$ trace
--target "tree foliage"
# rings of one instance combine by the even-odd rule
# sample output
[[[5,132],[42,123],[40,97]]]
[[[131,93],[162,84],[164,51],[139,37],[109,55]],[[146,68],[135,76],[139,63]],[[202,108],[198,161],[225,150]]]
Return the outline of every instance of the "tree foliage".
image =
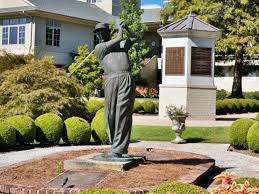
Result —
[[[259,22],[258,18],[259,10],[259,5],[258,1],[250,0],[173,0],[162,10],[161,15],[164,20],[168,20],[171,16],[175,21],[185,16],[191,12],[197,15],[200,19],[204,20],[217,27],[223,30],[223,36],[217,41],[216,49],[223,54],[232,54],[235,56],[235,60],[234,81],[232,89],[232,97],[242,97],[242,72],[244,61],[244,55],[247,55],[255,53],[259,53],[259,45],[258,47],[259,39]]]
[[[80,100],[82,88],[76,81],[75,79],[69,79],[63,71],[56,68],[51,60],[47,59],[43,59],[41,60],[32,60],[30,63],[18,66],[15,69],[7,70],[0,74],[0,117],[19,115],[26,115],[35,118],[42,114],[49,112],[57,113],[64,118],[75,116],[85,116],[84,107]]]
[[[88,97],[92,95],[93,95],[95,89],[99,89],[102,88],[102,69],[95,55],[93,55],[87,59],[79,69],[75,71],[73,75],[78,79],[80,80],[84,87],[84,95]],[[74,61],[69,68],[70,73],[74,71],[83,61],[89,54],[88,47],[87,45],[83,45],[78,47],[78,56],[75,57]]]
[[[129,56],[130,62],[132,66],[132,74],[134,78],[138,80],[140,77],[140,70],[142,69],[143,65],[143,61],[145,57],[148,52],[148,48],[146,44],[146,42],[143,37],[144,33],[147,29],[145,25],[141,23],[141,15],[143,14],[143,10],[140,9],[139,2],[138,0],[129,0],[131,1],[125,0],[120,0],[121,8],[122,6],[122,11],[119,16],[120,16],[121,21],[122,21],[132,29],[136,34],[138,38],[136,42],[131,48],[129,52]],[[128,35],[126,32],[126,37],[127,39]]]

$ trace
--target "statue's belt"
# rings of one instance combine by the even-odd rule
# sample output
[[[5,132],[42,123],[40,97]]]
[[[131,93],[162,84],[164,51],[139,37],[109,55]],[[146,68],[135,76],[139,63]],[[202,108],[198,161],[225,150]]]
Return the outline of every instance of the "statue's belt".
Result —
[[[130,75],[130,72],[128,71],[119,71],[115,72],[112,72],[108,74],[102,76],[104,80],[110,79],[113,78],[118,77],[122,75]]]

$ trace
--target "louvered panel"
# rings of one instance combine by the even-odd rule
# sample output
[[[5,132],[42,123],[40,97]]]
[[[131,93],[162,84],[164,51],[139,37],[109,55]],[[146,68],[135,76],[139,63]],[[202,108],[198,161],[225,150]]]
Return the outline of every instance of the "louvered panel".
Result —
[[[194,75],[211,75],[212,56],[212,49],[210,48],[192,47],[192,51],[191,70],[191,74]]]
[[[184,75],[184,51],[185,51],[184,47],[169,47],[167,48],[166,49],[166,56],[165,73],[167,75]]]

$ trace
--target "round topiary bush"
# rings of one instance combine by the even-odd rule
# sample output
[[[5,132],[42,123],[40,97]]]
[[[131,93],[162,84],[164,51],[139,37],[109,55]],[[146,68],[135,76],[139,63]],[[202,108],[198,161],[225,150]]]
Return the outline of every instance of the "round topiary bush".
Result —
[[[246,149],[248,148],[247,139],[247,134],[249,129],[255,122],[254,120],[246,118],[236,120],[230,127],[229,134],[230,139],[230,143],[235,147],[241,149]]]
[[[66,137],[63,139],[67,140],[67,143],[71,144],[80,145],[89,144],[90,142],[91,135],[91,131],[89,123],[85,120],[81,118],[77,117],[72,117],[64,121],[66,129]]]
[[[164,194],[168,193],[179,194],[198,194],[196,193],[205,194],[209,194],[209,192],[201,187],[194,185],[185,183],[173,182],[164,182],[152,190],[150,193],[155,194]]]
[[[90,117],[91,121],[95,116],[96,112],[104,107],[104,101],[102,100],[89,100],[86,105],[86,109],[89,117]]]
[[[257,113],[256,117],[256,121],[259,121],[259,113]]]
[[[143,108],[141,104],[138,100],[135,100],[134,105],[133,112],[135,113],[139,113],[142,109],[143,111]]]
[[[91,124],[92,135],[94,140],[99,143],[102,144],[108,144],[109,142],[109,138],[105,124],[104,114],[104,109],[101,109],[103,110],[98,111]]]
[[[52,113],[47,113],[40,116],[35,120],[36,130],[36,138],[39,142],[44,143],[53,144],[57,144],[62,136],[63,130],[63,122],[61,118],[57,115]]]
[[[10,123],[5,120],[1,119],[0,120],[0,148],[7,148],[14,147],[16,144],[16,132],[15,128],[10,125]]]
[[[257,152],[259,152],[259,122],[257,122],[251,126],[248,132],[247,136],[247,140],[249,149],[253,150]]]
[[[144,100],[146,101],[142,102],[142,105],[145,113],[155,113],[155,111],[156,107],[154,102],[150,100]]]
[[[22,144],[26,144],[33,143],[35,138],[36,138],[36,128],[33,119],[27,116],[23,115],[18,115],[8,118],[7,120],[10,124],[10,125],[16,129],[16,136],[17,142],[21,143]]]

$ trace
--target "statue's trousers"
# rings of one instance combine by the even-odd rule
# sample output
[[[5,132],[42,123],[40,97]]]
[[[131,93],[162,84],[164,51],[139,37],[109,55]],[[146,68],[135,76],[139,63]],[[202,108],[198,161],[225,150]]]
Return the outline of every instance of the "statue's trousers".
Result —
[[[108,131],[109,137],[112,144],[112,153],[123,154],[127,154],[130,138],[132,126],[132,117],[135,95],[135,84],[133,79],[129,72],[115,72],[117,73],[112,73],[107,76],[108,78],[105,83],[105,118],[106,124]]]

